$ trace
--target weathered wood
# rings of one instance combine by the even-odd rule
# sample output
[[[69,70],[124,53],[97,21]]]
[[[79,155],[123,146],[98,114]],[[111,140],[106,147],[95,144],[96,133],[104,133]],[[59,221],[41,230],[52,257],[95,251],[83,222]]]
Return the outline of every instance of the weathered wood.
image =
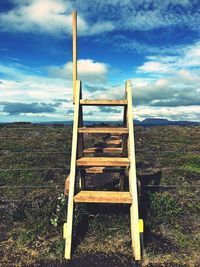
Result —
[[[94,173],[92,174],[96,173],[100,174],[101,173],[110,173],[117,172],[121,172],[121,169],[118,167],[85,167],[84,169],[86,173],[92,173],[90,174]]]
[[[124,189],[125,178],[126,174],[125,176],[125,170],[121,169],[120,174],[119,181],[119,185],[120,191],[123,191]]]
[[[122,137],[121,134],[115,135],[112,134],[111,137],[112,140],[119,140],[120,138],[120,141]],[[127,128],[126,126],[125,128]]]
[[[67,227],[65,243],[65,256],[66,260],[71,258],[71,254],[72,234],[73,220],[74,194],[75,181],[76,169],[77,146],[78,136],[78,131],[79,111],[79,104],[81,87],[81,83],[80,81],[76,81],[76,95],[75,99],[74,116],[73,132],[72,141],[71,162],[70,171],[69,192],[68,202],[67,219]]]
[[[122,154],[123,156],[127,156],[127,135],[124,135],[123,133],[122,140]],[[127,106],[124,107],[123,122],[123,126],[126,127],[127,127]]]
[[[72,33],[73,39],[72,43],[73,51],[73,103],[75,103],[76,89],[77,72],[77,11],[73,11],[72,14]]]
[[[103,99],[93,100],[83,99],[85,100],[80,100],[80,104],[82,105],[86,105],[89,106],[89,105],[94,106],[108,105],[109,106],[123,106],[127,105],[127,100],[111,100]]]
[[[67,178],[65,191],[69,186],[69,189],[67,223],[67,229],[65,226],[65,236],[66,240],[65,253],[65,258],[70,260],[71,254],[72,233],[73,221],[73,208],[74,202],[99,203],[119,203],[130,204],[131,232],[132,243],[135,260],[141,260],[139,229],[138,202],[137,195],[137,184],[136,173],[135,154],[134,131],[133,127],[131,81],[126,81],[126,87],[127,101],[122,103],[110,102],[104,99],[105,103],[100,100],[81,100],[81,82],[77,80],[76,85],[74,120],[72,144],[71,165],[70,177]],[[83,123],[82,110],[82,105],[106,105],[119,105],[124,106],[124,127],[82,127]],[[86,173],[104,173],[109,170],[120,172],[120,190],[123,190],[124,184],[125,173],[128,169],[129,179],[129,192],[89,191],[83,191],[74,196],[75,179],[76,173],[80,173],[80,187],[82,191],[85,186],[84,178]],[[113,137],[115,140],[106,141],[108,146],[114,145],[116,147],[97,148],[99,147],[88,148],[84,149],[82,137],[84,133],[104,133],[117,134]],[[123,150],[124,156],[127,150],[127,135],[129,136],[128,141],[128,157],[82,157],[77,159],[77,145],[79,148],[79,156],[81,156],[85,153],[121,153]],[[123,138],[123,147],[118,147],[122,142]],[[118,135],[122,133],[122,137]]]
[[[85,148],[83,151],[84,154],[89,153],[120,153],[122,152],[122,148],[114,147],[107,147],[105,148],[95,147],[93,148]]]
[[[103,173],[104,173],[104,172],[106,168],[107,167],[88,167],[90,168],[85,168],[86,173],[88,173],[92,174],[93,172],[93,174],[98,173],[98,174]]]
[[[84,169],[80,169],[78,179],[79,177],[79,186],[80,190],[84,190],[85,186],[85,175],[86,173]]]
[[[108,133],[113,134],[111,133],[120,134],[127,134],[128,132],[128,128],[114,127],[116,128],[112,127],[83,127],[78,129],[79,133]]]
[[[126,84],[126,89],[128,104],[127,120],[129,132],[128,143],[128,154],[130,162],[129,175],[129,188],[132,198],[132,204],[130,208],[131,230],[132,243],[134,256],[136,261],[142,260],[141,259],[140,241],[139,228],[139,224],[138,203],[137,185],[136,170],[135,152],[134,131],[133,124],[132,103],[132,86],[131,81],[127,81]]]
[[[78,157],[82,157],[83,156],[84,142],[84,138],[83,133],[79,133],[78,138]],[[83,107],[79,105],[79,118],[78,127],[82,127],[83,125]],[[82,97],[82,92],[80,92],[80,100]]]
[[[109,166],[129,166],[129,159],[127,158],[123,158],[115,157],[117,158],[111,157],[82,157],[76,161],[78,167],[79,166],[93,166],[97,167],[100,166],[104,167]]]
[[[65,181],[64,194],[64,195],[68,195],[69,193],[69,187],[70,175],[68,175]]]
[[[116,140],[109,140],[105,142],[109,145],[120,145],[122,142],[122,140],[120,139]]]
[[[113,203],[131,204],[132,202],[132,198],[129,192],[122,192],[104,191],[82,191],[73,197],[75,202],[88,203]]]

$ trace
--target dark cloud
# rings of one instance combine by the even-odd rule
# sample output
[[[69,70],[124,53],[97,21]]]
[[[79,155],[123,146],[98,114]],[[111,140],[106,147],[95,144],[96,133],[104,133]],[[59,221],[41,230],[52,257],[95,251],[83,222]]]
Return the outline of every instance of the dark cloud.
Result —
[[[100,112],[113,113],[120,113],[122,112],[118,109],[108,107],[104,106],[100,106],[99,108]]]
[[[67,115],[72,114],[75,113],[73,112],[75,111],[71,108],[67,110],[66,114],[69,114]]]
[[[61,103],[66,102],[70,102],[70,100],[66,99],[59,98],[57,99],[53,99],[54,102],[58,102]]]
[[[142,105],[160,107],[168,107],[189,106],[200,105],[200,95],[198,91],[199,85],[198,87],[199,80],[189,72],[189,78],[176,75],[174,77],[170,78],[161,79],[154,82],[146,85],[141,89],[136,87],[133,91],[133,103],[135,106]]]
[[[10,114],[11,115],[18,115],[22,113],[35,113],[33,114],[42,113],[52,113],[56,111],[55,107],[57,107],[61,104],[57,103],[53,103],[51,104],[34,102],[30,103],[11,102],[0,102],[0,106],[1,104],[3,107],[3,111]]]
[[[151,106],[162,107],[170,107],[185,106],[189,106],[200,105],[200,100],[198,99],[191,100],[189,99],[170,99],[166,100],[161,100],[155,103],[150,103]]]
[[[144,90],[144,93],[138,93],[138,91],[134,97],[133,95],[133,104],[136,106],[141,105],[145,105],[159,107],[172,107],[185,106],[189,106],[200,105],[200,94],[197,94],[196,90],[193,88],[187,88],[187,90],[183,90],[179,91],[180,90],[170,87],[162,90],[157,91],[159,90],[152,91]]]
[[[84,113],[84,115],[91,116],[95,115],[95,112],[91,111],[90,111],[86,113]]]

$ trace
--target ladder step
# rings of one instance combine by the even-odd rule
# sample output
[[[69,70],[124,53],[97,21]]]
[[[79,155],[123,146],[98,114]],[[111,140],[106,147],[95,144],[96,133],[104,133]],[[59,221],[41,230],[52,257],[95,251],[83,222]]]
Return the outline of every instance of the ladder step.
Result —
[[[94,173],[92,174],[97,173],[99,174],[100,173],[104,173],[105,167],[88,167],[90,168],[85,168],[86,173]]]
[[[112,135],[111,138],[111,140],[122,140],[121,137],[121,135]]]
[[[80,100],[80,104],[82,105],[93,106],[97,105],[98,106],[108,105],[109,106],[123,106],[127,105],[127,100],[108,100],[104,99],[92,100],[84,99],[86,100]]]
[[[80,127],[82,128],[78,128],[79,133],[109,133],[113,134],[111,133],[120,134],[128,134],[128,128],[120,127],[116,128],[118,127],[112,128],[114,127]]]
[[[122,139],[116,139],[118,140],[115,139],[113,140],[108,140],[106,143],[109,145],[118,145],[122,144]]]
[[[82,191],[73,197],[75,202],[95,203],[114,203],[131,204],[132,202],[132,198],[130,192],[122,192],[104,191]]]
[[[76,161],[78,167],[79,166],[93,166],[97,167],[116,166],[129,166],[129,160],[128,158],[112,157],[82,157]]]
[[[93,147],[95,148],[85,148],[83,151],[83,153],[120,153],[122,152],[122,148],[110,147],[103,148],[97,147]]]
[[[114,172],[118,172],[122,173],[121,172],[126,170],[124,169],[123,169],[120,167],[121,168],[117,167],[86,167],[85,170],[86,173],[93,174],[99,174],[111,172],[111,173]]]

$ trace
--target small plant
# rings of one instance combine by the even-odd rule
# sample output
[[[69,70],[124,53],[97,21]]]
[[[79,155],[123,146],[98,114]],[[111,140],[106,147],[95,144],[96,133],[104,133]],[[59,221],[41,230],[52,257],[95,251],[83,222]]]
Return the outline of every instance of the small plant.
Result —
[[[66,200],[64,194],[61,194],[57,199],[58,202],[56,206],[56,210],[54,214],[53,212],[53,218],[50,219],[51,224],[55,227],[57,227],[63,219],[64,216],[65,218],[65,206]]]

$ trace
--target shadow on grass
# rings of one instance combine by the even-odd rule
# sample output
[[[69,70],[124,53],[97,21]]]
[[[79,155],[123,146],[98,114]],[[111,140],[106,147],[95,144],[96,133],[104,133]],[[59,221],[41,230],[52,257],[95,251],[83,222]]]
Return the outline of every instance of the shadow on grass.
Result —
[[[140,187],[139,210],[140,217],[144,220],[145,225],[144,230],[144,243],[145,247],[146,245],[149,241],[151,237],[150,229],[149,229],[148,225],[149,225],[148,221],[148,217],[149,211],[151,208],[150,203],[151,203],[150,199],[150,195],[149,188],[146,186],[151,185],[152,185],[156,186],[151,188],[151,192],[159,192],[159,187],[155,187],[160,185],[161,177],[162,174],[161,171],[151,174],[143,175],[138,175],[138,178],[140,182]]]

